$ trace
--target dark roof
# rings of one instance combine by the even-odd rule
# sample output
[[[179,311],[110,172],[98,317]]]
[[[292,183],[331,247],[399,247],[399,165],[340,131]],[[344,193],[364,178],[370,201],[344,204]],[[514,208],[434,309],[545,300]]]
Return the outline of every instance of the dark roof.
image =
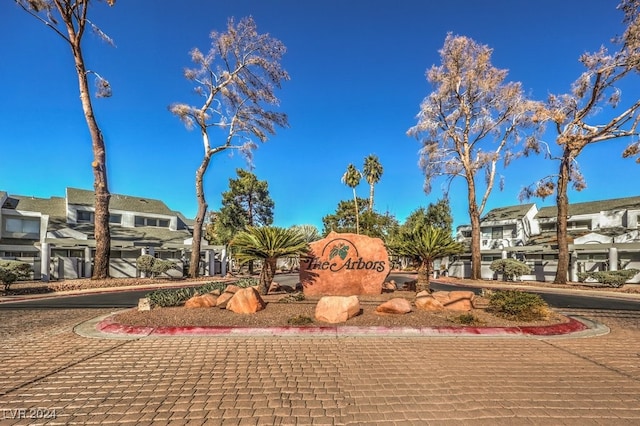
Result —
[[[12,195],[7,198],[2,206],[4,208],[24,211],[39,212],[42,214],[54,217],[60,217],[66,220],[66,210],[64,198],[58,197],[52,197],[48,199],[16,195]]]
[[[109,210],[119,210],[144,213],[175,216],[175,212],[171,210],[160,200],[117,194],[111,194],[109,205]],[[94,202],[95,196],[93,191],[84,190],[75,188],[66,188],[68,203],[75,205],[94,206]]]
[[[528,204],[523,204],[519,205],[496,208],[489,211],[480,221],[492,221],[515,220],[521,218],[534,206],[533,202]]]
[[[623,198],[595,201],[569,204],[568,211],[570,216],[578,215],[598,213],[602,211],[625,210],[640,210],[640,197],[626,197],[628,198]],[[557,217],[557,206],[541,207],[536,217],[539,218],[553,218]]]

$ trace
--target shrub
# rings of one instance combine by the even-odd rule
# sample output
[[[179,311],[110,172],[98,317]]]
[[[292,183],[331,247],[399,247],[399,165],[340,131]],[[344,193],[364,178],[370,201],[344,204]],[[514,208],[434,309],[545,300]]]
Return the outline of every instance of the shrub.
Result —
[[[638,269],[624,269],[626,270],[610,271],[582,272],[577,275],[580,282],[583,282],[590,278],[595,280],[599,283],[603,284],[604,286],[616,288],[620,287],[626,283],[630,279],[640,272]]]
[[[484,323],[472,313],[465,313],[457,316],[453,318],[453,321],[459,324],[468,325],[480,325]]]
[[[490,297],[487,311],[495,314],[506,319],[520,321],[530,321],[544,319],[548,317],[550,311],[548,305],[539,295],[515,290],[509,290],[505,291],[496,291]]]
[[[224,291],[227,284],[220,282],[210,282],[197,287],[191,287],[168,289],[159,289],[147,294],[146,296],[149,300],[152,306],[161,307],[170,307],[179,306],[185,303],[190,298],[198,294],[205,294],[217,290]]]
[[[288,324],[293,325],[304,325],[311,324],[313,323],[313,319],[307,316],[301,315],[299,315],[288,319]]]
[[[232,283],[238,287],[243,288],[254,287],[259,285],[259,280],[255,278],[247,277],[249,278],[243,278],[234,283]]]
[[[20,279],[25,279],[29,278],[31,271],[31,267],[28,263],[12,260],[0,260],[0,281],[4,286],[4,291],[7,292],[11,284]]]
[[[145,254],[138,257],[136,263],[138,270],[145,273],[149,275],[150,278],[165,273],[171,269],[179,269],[175,263],[170,260],[158,259],[153,256]]]
[[[303,293],[301,292],[296,292],[287,295],[278,300],[280,301],[278,302],[285,303],[291,303],[295,302],[304,301],[305,297]]]
[[[531,268],[524,263],[514,259],[500,259],[492,262],[489,268],[493,271],[503,274],[504,280],[508,281],[518,279],[520,276],[531,273]]]

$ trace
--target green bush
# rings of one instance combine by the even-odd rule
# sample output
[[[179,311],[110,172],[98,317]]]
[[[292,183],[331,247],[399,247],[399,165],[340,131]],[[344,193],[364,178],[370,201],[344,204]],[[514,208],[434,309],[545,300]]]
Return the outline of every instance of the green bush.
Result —
[[[246,278],[243,278],[234,283],[232,283],[238,287],[243,288],[254,287],[259,285],[259,280],[255,278],[251,278],[250,277]]]
[[[5,292],[9,291],[10,285],[20,279],[25,279],[29,278],[31,271],[31,267],[28,263],[12,260],[0,260],[0,281],[4,286],[4,290]]]
[[[301,315],[299,315],[288,319],[288,324],[293,325],[306,325],[311,324],[313,323],[313,319],[307,316]]]
[[[159,289],[147,294],[146,296],[149,300],[151,305],[157,307],[170,307],[179,306],[185,303],[190,298],[198,294],[205,294],[217,290],[223,292],[227,285],[226,283],[220,282],[210,282],[197,287],[190,287],[170,289]]]
[[[580,282],[583,282],[590,278],[595,280],[599,283],[603,284],[604,286],[616,288],[620,287],[626,283],[630,279],[640,272],[638,269],[624,269],[626,270],[610,271],[604,271],[588,272],[578,273],[578,278]]]
[[[496,291],[490,297],[487,311],[495,314],[506,319],[518,321],[530,321],[544,319],[549,316],[549,308],[547,304],[539,295],[515,290],[507,290],[505,291]]]
[[[531,273],[531,268],[524,263],[514,259],[500,259],[492,262],[489,268],[493,271],[503,274],[504,280],[506,281],[518,279],[520,276]]]
[[[292,293],[285,296],[280,299],[279,300],[280,303],[291,303],[295,302],[304,301],[305,297],[303,293],[301,292],[294,292],[296,293]]]
[[[453,322],[464,325],[482,325],[483,323],[480,319],[473,314],[471,313],[465,313],[457,316],[453,318]]]
[[[179,269],[177,265],[173,261],[169,260],[159,259],[153,256],[145,254],[138,257],[136,263],[138,270],[147,274],[152,277],[165,273],[171,269]]]

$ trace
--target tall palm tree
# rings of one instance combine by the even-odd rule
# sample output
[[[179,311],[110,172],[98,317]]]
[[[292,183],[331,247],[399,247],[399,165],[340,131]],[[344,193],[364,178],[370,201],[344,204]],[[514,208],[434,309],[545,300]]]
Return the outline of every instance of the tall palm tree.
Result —
[[[348,186],[352,188],[353,192],[356,218],[356,233],[359,234],[359,212],[357,200],[356,192],[355,188],[359,185],[362,175],[358,169],[352,164],[349,164],[346,171],[342,177],[341,181]]]
[[[277,259],[281,257],[290,257],[306,253],[308,249],[308,244],[303,234],[296,230],[270,226],[263,227],[249,227],[237,234],[230,243],[231,253],[241,265],[250,261],[262,260],[262,268],[259,279],[262,295],[267,293],[275,275]]]
[[[383,168],[378,159],[376,155],[371,154],[365,158],[364,166],[363,170],[366,181],[370,184],[369,207],[369,212],[373,211],[374,201],[374,185],[378,183],[383,173]]]
[[[432,271],[432,266],[435,259],[444,257],[460,253],[464,251],[463,245],[453,240],[449,230],[430,226],[417,227],[399,233],[390,245],[392,251],[401,256],[406,256],[411,258],[419,263],[418,275],[416,289],[419,291],[425,290],[430,291],[430,287],[429,278]]]

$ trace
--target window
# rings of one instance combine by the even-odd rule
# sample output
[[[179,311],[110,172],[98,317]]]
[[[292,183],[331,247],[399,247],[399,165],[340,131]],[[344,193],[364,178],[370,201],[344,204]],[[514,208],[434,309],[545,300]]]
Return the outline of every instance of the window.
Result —
[[[462,231],[461,233],[464,238],[471,238],[471,231],[469,230],[470,231],[464,230],[466,231]]]
[[[575,229],[573,230],[580,229],[591,229],[591,221],[572,221],[567,223],[568,230],[569,229]]]
[[[122,222],[122,215],[120,214],[110,214],[109,219],[109,223],[114,224],[121,224]]]
[[[77,222],[80,223],[93,223],[94,221],[94,214],[92,211],[78,210],[77,213]]]
[[[491,238],[494,239],[502,239],[503,237],[503,228],[499,227],[494,227],[493,229],[492,227]]]
[[[145,226],[160,227],[169,228],[169,219],[148,218],[150,217],[135,216],[135,226]]]
[[[7,217],[4,221],[4,230],[6,235],[18,236],[31,237],[39,238],[40,222],[38,218],[31,219]]]
[[[554,223],[543,223],[539,225],[542,232],[546,232],[555,231],[556,229],[556,224]]]

